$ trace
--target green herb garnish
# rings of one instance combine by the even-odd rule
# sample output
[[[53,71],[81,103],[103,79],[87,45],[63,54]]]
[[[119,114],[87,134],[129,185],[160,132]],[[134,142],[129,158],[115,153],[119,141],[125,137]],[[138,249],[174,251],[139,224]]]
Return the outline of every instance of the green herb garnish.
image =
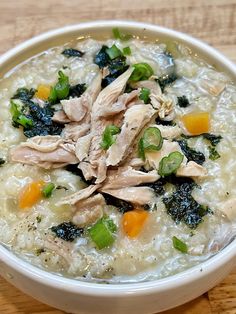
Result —
[[[142,88],[139,95],[139,98],[144,101],[145,105],[146,104],[150,102],[150,97],[149,99],[150,93],[150,89],[146,88]]]
[[[209,154],[209,159],[214,160],[216,160],[221,157],[220,155],[214,146],[208,146]]]
[[[180,166],[184,158],[184,155],[177,151],[171,153],[167,156],[161,159],[159,166],[158,173],[159,175],[163,177],[171,175],[173,173],[175,173]]]
[[[128,56],[131,55],[131,48],[129,47],[124,47],[123,50],[123,54]]]
[[[120,32],[119,28],[113,28],[112,30],[114,38],[116,39],[120,39],[122,41],[127,41],[131,39],[132,37],[132,35],[130,34],[125,34]]]
[[[163,139],[161,133],[159,129],[155,127],[150,127],[145,130],[142,138],[140,138],[138,145],[138,153],[139,157],[145,160],[145,152],[148,151],[156,151],[160,150],[163,144]]]
[[[183,253],[187,253],[188,251],[188,246],[185,244],[187,243],[185,243],[176,237],[174,236],[172,239],[173,243],[173,247]]]
[[[115,143],[116,137],[117,134],[120,133],[120,128],[114,125],[107,125],[102,135],[102,140],[101,144],[100,144],[103,149],[107,150],[111,145]]]
[[[10,114],[11,112],[13,122],[15,127],[19,127],[19,125],[23,126],[24,128],[28,129],[32,128],[33,124],[33,121],[29,118],[27,117],[23,114],[22,113],[20,106],[15,103],[11,100],[10,103]]]
[[[151,77],[150,76],[154,74],[153,70],[149,64],[145,63],[138,63],[133,65],[134,69],[134,70],[129,79],[129,81],[138,82],[136,81],[147,80]]]
[[[110,59],[112,60],[120,56],[122,56],[122,53],[118,47],[115,44],[111,47],[106,49],[106,53],[108,54]]]
[[[49,198],[52,194],[52,193],[55,188],[55,184],[54,184],[50,182],[51,183],[46,184],[42,189],[42,194],[45,198]]]
[[[52,103],[55,103],[60,100],[65,99],[66,99],[69,94],[70,90],[69,79],[62,71],[59,71],[58,74],[58,81],[54,87],[52,88],[51,89],[49,97],[49,101]]]
[[[114,235],[118,227],[114,224],[113,220],[103,217],[88,230],[90,237],[92,240],[96,245],[98,249],[102,249],[108,247],[113,244],[115,240],[115,236]]]

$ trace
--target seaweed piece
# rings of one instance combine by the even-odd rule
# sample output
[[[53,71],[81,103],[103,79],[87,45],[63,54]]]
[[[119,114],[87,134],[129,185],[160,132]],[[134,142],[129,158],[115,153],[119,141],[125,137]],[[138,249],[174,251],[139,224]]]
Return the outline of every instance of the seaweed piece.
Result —
[[[126,64],[126,57],[122,56],[120,56],[110,61],[110,63],[108,67],[110,73],[102,80],[102,85],[103,89],[105,87],[111,83],[119,76],[127,70],[129,66],[127,65]]]
[[[144,184],[144,186],[148,186],[148,187],[152,188],[157,196],[163,195],[165,192],[164,186],[167,182],[166,180],[161,178],[161,179],[158,180],[152,183],[148,183]]]
[[[107,205],[111,205],[117,207],[118,211],[122,213],[124,213],[130,211],[134,209],[133,205],[129,202],[122,200],[108,194],[104,193],[103,194],[103,195],[105,199]]]
[[[172,218],[176,223],[183,222],[192,229],[195,229],[203,220],[203,216],[210,212],[209,208],[200,204],[193,198],[191,194],[194,186],[194,183],[184,178],[183,180],[176,185],[176,191],[171,195],[167,197],[163,197],[163,201],[167,209],[167,212]]]
[[[83,94],[86,89],[86,84],[79,84],[71,86],[70,85],[68,98],[70,97],[74,98],[75,97],[79,97]]]
[[[0,166],[2,166],[6,161],[2,158],[0,158]]]
[[[189,102],[189,101],[185,95],[182,96],[178,97],[177,98],[177,105],[180,107],[185,108],[191,105]]]
[[[200,135],[204,136],[202,137],[204,138],[210,141],[210,142],[212,146],[216,146],[221,141],[222,137],[221,135],[216,135],[209,133],[204,133]]]
[[[76,49],[72,48],[68,48],[66,49],[61,53],[65,56],[69,58],[72,57],[81,57],[85,54],[84,53]]]
[[[111,60],[110,59],[109,55],[106,52],[106,51],[108,48],[107,46],[103,45],[100,51],[95,55],[94,62],[96,64],[100,67],[98,68],[103,68],[109,65]]]
[[[35,89],[31,88],[32,89],[22,88],[18,88],[16,92],[11,99],[20,99],[23,103],[27,105],[29,102],[33,97],[36,91]]]
[[[175,126],[176,125],[174,121],[172,120],[173,121],[169,121],[161,120],[159,116],[155,119],[156,124],[167,126]]]
[[[178,77],[175,73],[173,73],[169,75],[166,75],[157,79],[157,81],[159,84],[162,91],[163,93],[165,89],[165,87],[170,85],[179,78]]]
[[[78,228],[77,226],[70,222],[64,222],[56,226],[51,227],[52,233],[53,231],[56,235],[58,237],[66,241],[72,242],[74,240],[79,237],[83,234],[84,230],[83,228]]]
[[[209,154],[209,159],[214,160],[212,161],[216,160],[221,157],[217,150],[216,150],[215,146],[208,146]]]
[[[179,140],[176,142],[178,142],[181,148],[181,149],[188,160],[189,161],[194,161],[199,164],[202,165],[204,163],[205,159],[205,158],[204,154],[189,147],[186,140]]]

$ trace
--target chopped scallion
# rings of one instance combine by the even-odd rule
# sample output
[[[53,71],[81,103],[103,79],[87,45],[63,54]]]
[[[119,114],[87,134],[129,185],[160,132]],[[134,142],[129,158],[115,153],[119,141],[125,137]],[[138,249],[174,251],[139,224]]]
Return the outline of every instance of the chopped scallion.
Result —
[[[144,101],[145,105],[146,104],[150,101],[149,94],[150,96],[150,89],[146,88],[142,88],[139,95],[139,98]]]
[[[145,63],[138,63],[133,65],[134,69],[134,70],[129,79],[129,81],[138,82],[136,81],[147,80],[151,77],[150,76],[154,74],[153,70],[149,64]]]
[[[160,150],[163,144],[163,139],[161,133],[159,129],[155,127],[148,127],[144,132],[143,137],[139,140],[138,149],[138,153],[139,157],[145,160],[145,152],[148,151],[156,151]]]
[[[181,152],[176,151],[171,153],[166,157],[162,158],[159,165],[158,174],[163,177],[168,176],[173,173],[175,173],[180,166],[184,158],[183,154],[179,153]]]
[[[120,49],[115,45],[114,45],[111,47],[106,49],[106,52],[109,56],[111,60],[112,60],[120,56],[122,56],[122,53]]]
[[[10,112],[12,115],[12,119],[14,123],[18,126],[20,125],[24,127],[25,128],[31,128],[33,125],[33,121],[29,118],[25,116],[25,115],[21,113],[21,110],[20,106],[19,106],[11,100],[10,105]]]
[[[120,32],[119,28],[113,28],[112,30],[114,38],[116,39],[120,39],[122,41],[127,41],[131,39],[132,37],[132,35],[130,34],[124,34]]]
[[[49,198],[52,194],[52,193],[55,188],[55,184],[54,184],[50,182],[51,183],[46,184],[43,188],[42,190],[42,194],[45,198]]]
[[[67,76],[61,71],[59,71],[58,74],[58,81],[54,87],[52,88],[51,89],[49,97],[49,101],[53,103],[54,103],[58,100],[66,99],[69,94],[70,89],[69,80],[68,76]]]
[[[187,247],[186,243],[182,242],[181,240],[174,236],[172,239],[173,245],[173,247],[183,253],[187,253],[188,251],[188,245]]]
[[[128,56],[131,55],[131,51],[130,47],[124,47],[123,50],[123,54]]]
[[[100,144],[103,149],[107,150],[111,145],[115,143],[115,138],[116,140],[115,134],[116,136],[119,132],[120,134],[120,128],[114,125],[107,125],[105,129],[102,136],[102,140],[101,144]]]
[[[95,243],[98,249],[102,249],[108,247],[114,243],[115,239],[114,233],[116,232],[117,228],[117,227],[111,219],[102,217],[99,221],[98,221],[88,230],[90,237],[94,243]]]

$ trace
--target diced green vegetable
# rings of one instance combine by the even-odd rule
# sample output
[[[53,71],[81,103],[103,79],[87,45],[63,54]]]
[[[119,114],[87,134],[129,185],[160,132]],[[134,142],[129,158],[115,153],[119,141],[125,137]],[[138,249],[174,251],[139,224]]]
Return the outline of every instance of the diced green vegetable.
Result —
[[[139,98],[144,101],[145,105],[146,104],[150,102],[149,94],[150,96],[150,89],[146,88],[142,88],[139,95]]]
[[[180,166],[184,158],[184,157],[180,152],[176,151],[171,153],[166,157],[162,158],[159,165],[158,174],[163,177],[167,176],[173,173],[175,173]]]
[[[188,251],[188,245],[187,247],[186,243],[182,242],[181,240],[174,236],[172,239],[173,243],[173,247],[183,253],[187,253]]]
[[[138,82],[136,81],[147,80],[151,77],[150,76],[154,74],[153,70],[149,64],[145,63],[138,63],[133,65],[134,69],[134,70],[129,79],[129,81]]]
[[[101,147],[106,150],[113,144],[115,143],[115,138],[116,140],[115,134],[116,136],[119,132],[120,134],[120,128],[114,125],[107,125],[103,133],[102,138]]]
[[[122,41],[127,41],[132,38],[132,35],[130,34],[124,34],[120,32],[119,28],[113,28],[112,30],[114,38],[116,39],[120,39]]]
[[[209,159],[214,160],[216,160],[221,157],[220,155],[214,146],[208,146],[209,154]]]
[[[102,249],[108,247],[113,244],[114,240],[115,242],[115,237],[114,233],[116,232],[117,228],[117,227],[111,219],[102,217],[96,224],[94,224],[88,231],[90,236],[92,240],[96,245],[98,249]]]
[[[114,45],[111,47],[106,49],[106,52],[109,56],[111,60],[112,60],[120,56],[122,56],[122,53],[119,48],[115,45]]]
[[[161,133],[159,129],[155,127],[149,127],[144,131],[143,138],[143,146],[145,151],[151,151],[155,150],[156,151],[160,150],[163,144],[163,139]]]
[[[53,103],[54,103],[59,100],[66,99],[69,94],[70,89],[69,80],[68,76],[67,76],[61,71],[59,71],[58,74],[58,81],[55,86],[51,89],[49,97],[49,101]]]
[[[138,156],[143,160],[145,160],[145,154],[143,142],[143,138],[140,138],[138,145]]]
[[[42,195],[46,198],[49,198],[52,194],[52,193],[55,188],[55,184],[51,182],[47,184],[43,187],[42,191]]]
[[[131,55],[131,48],[129,47],[124,47],[123,50],[123,54],[125,55],[129,55],[127,56]]]
[[[18,126],[20,125],[24,127],[25,128],[31,128],[33,125],[33,121],[21,113],[21,108],[15,103],[11,100],[10,105],[10,112],[12,115],[12,119],[15,125]]]

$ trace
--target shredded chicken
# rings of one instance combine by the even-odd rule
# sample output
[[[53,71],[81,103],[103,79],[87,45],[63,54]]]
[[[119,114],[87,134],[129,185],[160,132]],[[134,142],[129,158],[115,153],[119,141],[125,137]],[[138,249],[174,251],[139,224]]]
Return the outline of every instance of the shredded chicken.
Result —
[[[77,225],[77,226],[82,228],[86,226],[90,225],[94,223],[103,216],[103,208],[106,204],[104,197],[100,194],[99,193],[84,200],[78,201],[75,205],[76,211],[72,219],[72,222]]]
[[[46,169],[53,168],[58,168],[64,166],[68,164],[75,164],[79,162],[75,154],[75,147],[73,143],[64,140],[59,136],[49,136],[38,136],[31,138],[10,150],[10,159],[15,162],[18,162],[26,164],[35,165]]]
[[[154,201],[155,196],[154,192],[151,188],[147,187],[143,187],[139,186],[141,187],[127,187],[119,189],[105,189],[101,188],[100,191],[104,193],[106,193],[120,199],[131,202],[132,203],[142,205],[148,204]]]
[[[193,161],[190,161],[186,164],[181,164],[177,171],[176,175],[178,176],[193,177],[203,177],[207,176],[207,169]]]
[[[144,172],[133,169],[130,167],[119,167],[118,170],[109,170],[107,174],[107,178],[102,187],[104,189],[119,189],[121,188],[133,186],[157,181],[160,177],[157,173],[156,169],[150,172]]]
[[[57,203],[56,205],[58,206],[66,204],[74,205],[78,202],[82,200],[86,199],[94,193],[100,186],[98,185],[91,185],[87,187],[74,193],[71,195],[65,197],[58,202]]]
[[[59,123],[63,124],[71,122],[70,121],[70,120],[63,110],[59,110],[55,112],[52,118],[53,121]]]
[[[150,127],[155,127],[159,129],[163,138],[167,139],[172,140],[176,138],[182,134],[182,130],[178,125],[172,126],[158,125],[154,124],[156,125],[150,125]]]
[[[76,151],[75,151],[77,158],[81,161],[87,158],[88,156],[89,149],[92,137],[90,133],[86,135],[82,137],[81,137],[77,140],[76,147]]]
[[[112,165],[113,166],[119,164],[129,153],[133,145],[135,139],[138,135],[142,129],[150,120],[156,112],[151,105],[145,105],[141,104],[139,105],[135,105],[131,107],[125,112],[124,119],[120,134],[117,135],[116,141],[108,150],[108,154],[106,164],[108,166]]]
[[[164,95],[160,95],[152,94],[150,95],[151,103],[154,108],[158,110],[158,114],[161,119],[162,119],[169,115],[173,112],[173,101]]]
[[[65,127],[62,132],[62,137],[66,139],[67,140],[72,140],[76,142],[79,138],[87,134],[90,129],[90,124],[88,122],[80,124],[76,122],[72,122],[70,123],[65,125]]]
[[[156,95],[162,95],[162,92],[160,87],[158,83],[154,80],[146,80],[142,81],[139,81],[131,84],[132,87],[135,88],[146,88],[150,90],[151,94]]]

